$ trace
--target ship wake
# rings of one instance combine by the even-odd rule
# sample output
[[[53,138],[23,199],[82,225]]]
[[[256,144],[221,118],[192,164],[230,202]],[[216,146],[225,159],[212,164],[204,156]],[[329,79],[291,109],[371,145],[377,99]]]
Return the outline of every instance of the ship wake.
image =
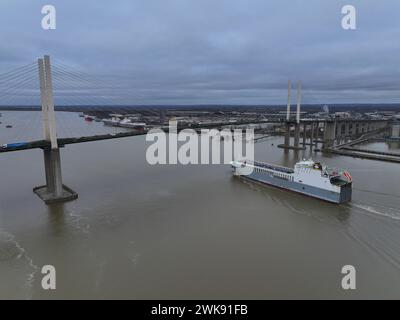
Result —
[[[351,206],[357,208],[359,212],[366,214],[370,214],[382,217],[387,218],[398,221],[400,221],[400,210],[396,208],[393,208],[380,205],[375,205],[373,206],[364,204],[356,203],[352,203]]]

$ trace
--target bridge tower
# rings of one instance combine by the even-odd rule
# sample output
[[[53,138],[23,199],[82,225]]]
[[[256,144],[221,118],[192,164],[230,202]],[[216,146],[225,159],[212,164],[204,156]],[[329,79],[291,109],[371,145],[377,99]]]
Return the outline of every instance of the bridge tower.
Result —
[[[57,139],[53,92],[52,78],[50,57],[46,55],[43,59],[38,59],[38,66],[40,86],[40,91],[44,136],[44,140],[48,142],[47,146],[43,148],[46,185],[33,188],[34,193],[38,195],[46,204],[69,201],[77,198],[78,194],[63,184],[62,181],[61,164],[60,151]]]
[[[290,137],[291,125],[290,121],[291,103],[291,82],[292,81],[288,80],[288,90],[287,109],[286,117],[285,130],[284,146],[290,147]]]
[[[286,149],[303,150],[305,149],[305,142],[303,146],[304,147],[300,147],[300,120],[301,98],[301,83],[302,82],[298,81],[297,88],[297,102],[296,117],[295,121],[291,120],[290,114],[291,112],[291,82],[289,79],[288,84],[288,95],[287,110],[285,126],[285,134],[284,143],[278,146],[278,147]],[[291,129],[294,124],[294,144],[292,147],[290,144],[290,135]]]

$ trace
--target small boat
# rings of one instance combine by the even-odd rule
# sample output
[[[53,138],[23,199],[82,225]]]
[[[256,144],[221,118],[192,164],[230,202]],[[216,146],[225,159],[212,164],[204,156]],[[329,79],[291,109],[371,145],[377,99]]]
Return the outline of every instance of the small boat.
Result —
[[[6,125],[6,128],[12,128],[12,125]]]
[[[86,115],[84,119],[86,120],[84,121],[88,121],[91,122],[95,119],[93,117]]]

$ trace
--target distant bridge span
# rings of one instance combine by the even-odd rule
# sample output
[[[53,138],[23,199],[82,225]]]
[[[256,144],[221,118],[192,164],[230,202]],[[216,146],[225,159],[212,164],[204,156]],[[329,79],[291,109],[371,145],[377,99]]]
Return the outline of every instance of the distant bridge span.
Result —
[[[105,140],[115,139],[127,137],[145,135],[149,131],[144,131],[140,132],[136,131],[130,131],[126,132],[114,133],[89,136],[65,138],[58,138],[57,140],[58,146],[63,147],[66,145],[73,144]],[[236,122],[226,122],[202,124],[187,126],[178,126],[178,131],[189,129],[211,129],[216,128],[220,129],[229,126],[238,126],[250,124],[281,123],[288,123],[283,119],[262,119],[258,120],[249,121],[251,120]],[[28,150],[31,149],[42,149],[51,148],[51,141],[45,140],[36,140],[34,141],[21,143],[17,142],[8,146],[0,146],[0,153]],[[313,120],[309,119],[305,119],[300,122],[306,124],[334,122],[334,120],[325,120],[319,119]],[[347,120],[341,122],[350,123],[374,123],[383,122],[380,120]],[[168,132],[168,128],[163,128],[162,131]]]
[[[148,131],[130,131],[126,132],[114,133],[89,136],[66,138],[58,138],[57,143],[59,147],[64,147],[65,145],[97,141],[115,139],[127,137],[145,135]],[[20,143],[9,144],[9,146],[0,146],[0,153],[19,151],[27,150],[32,149],[42,149],[51,148],[51,141],[45,140],[35,140],[35,141]],[[274,123],[278,123],[281,121],[265,120],[258,120],[254,121],[244,121],[232,123],[228,122],[213,123],[200,125],[184,126],[178,126],[178,132],[186,129],[208,129],[219,128],[227,126],[237,126],[249,124]],[[162,131],[168,132],[168,128],[163,128]]]

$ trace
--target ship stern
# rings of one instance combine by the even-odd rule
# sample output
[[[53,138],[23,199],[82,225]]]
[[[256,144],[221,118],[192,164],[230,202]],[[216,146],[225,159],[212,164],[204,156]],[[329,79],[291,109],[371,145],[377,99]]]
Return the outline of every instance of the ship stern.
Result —
[[[341,185],[340,196],[340,203],[343,203],[350,202],[352,198],[352,184],[351,182],[346,184],[342,186]]]

